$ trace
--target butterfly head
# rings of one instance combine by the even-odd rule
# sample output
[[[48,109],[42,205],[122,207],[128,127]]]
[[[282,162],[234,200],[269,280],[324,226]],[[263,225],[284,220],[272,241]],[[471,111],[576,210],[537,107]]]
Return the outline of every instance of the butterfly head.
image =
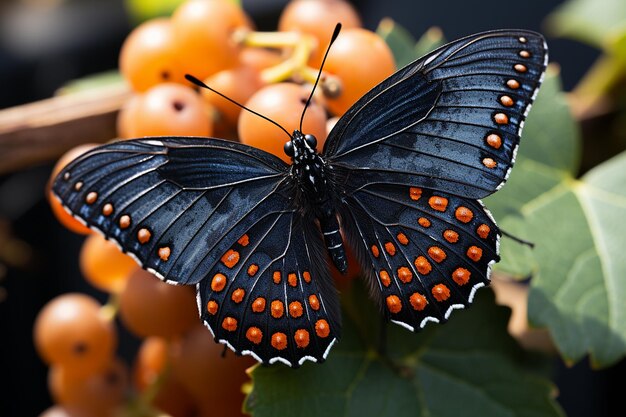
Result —
[[[291,139],[285,143],[284,148],[285,154],[292,158],[293,163],[301,163],[308,160],[312,160],[317,154],[316,148],[317,144],[317,140],[314,136],[309,134],[305,135],[298,130],[294,130]]]

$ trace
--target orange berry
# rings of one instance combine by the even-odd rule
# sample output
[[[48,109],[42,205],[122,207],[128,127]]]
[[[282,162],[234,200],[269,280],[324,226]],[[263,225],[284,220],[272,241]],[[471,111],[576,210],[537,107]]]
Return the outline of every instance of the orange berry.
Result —
[[[105,239],[101,234],[92,234],[83,243],[79,258],[81,271],[86,280],[95,287],[103,291],[114,293],[119,293],[123,288],[129,276],[137,267],[137,262],[127,255],[121,252],[116,243]]]
[[[171,338],[182,334],[198,322],[198,315],[195,296],[195,290],[189,286],[176,286],[162,282],[156,277],[147,271],[137,268],[129,277],[125,287],[120,294],[120,301],[119,308],[120,318],[126,327],[135,334],[139,336],[157,336],[165,338]]]
[[[240,7],[231,2],[223,0],[190,0],[179,6],[172,16],[173,31],[177,48],[177,58],[181,65],[181,70],[198,78],[203,79],[219,71],[236,65],[239,47],[233,39],[233,34],[237,29],[249,27],[249,19]]]
[[[291,134],[295,129],[299,129],[300,118],[310,90],[293,83],[279,83],[266,86],[257,91],[246,104],[246,106],[273,120],[282,126]],[[238,131],[241,142],[264,150],[273,154],[290,163],[292,159],[283,152],[284,143],[290,139],[283,131],[269,122],[251,113],[245,111],[239,116]],[[310,104],[305,115],[302,129],[304,134],[313,134],[317,139],[317,150],[322,149],[326,136],[326,116],[325,111],[314,98]]]
[[[212,136],[213,128],[211,118],[211,109],[203,101],[199,94],[190,88],[180,84],[170,83],[165,83],[153,87],[140,96],[129,100],[128,105],[122,108],[118,116],[118,133],[121,138],[134,138],[146,136]]]
[[[176,45],[174,41],[170,19],[164,18],[159,18],[145,22],[134,29],[125,40],[120,52],[119,65],[121,73],[135,91],[142,92],[160,83],[167,82],[186,83],[181,67],[176,58]]]
[[[235,101],[242,103],[246,103],[253,94],[263,86],[258,71],[252,68],[243,66],[240,66],[235,68],[223,70],[214,74],[204,81],[207,85]],[[224,118],[224,122],[231,126],[236,126],[240,114],[243,109],[211,91],[203,88],[201,92],[203,99],[208,103],[218,112],[218,117]]]
[[[309,64],[315,67],[319,66],[327,47],[337,22],[341,22],[342,26],[342,30],[361,27],[361,21],[356,11],[351,4],[343,0],[295,0],[288,3],[281,15],[278,26],[279,31],[296,31],[312,35],[317,41],[316,48],[309,61]]]
[[[56,403],[72,409],[80,410],[91,416],[98,417],[111,416],[122,405],[128,386],[128,371],[125,365],[118,359],[111,358],[102,370],[88,376],[80,377],[75,375],[62,366],[52,366],[49,371],[48,382],[50,392]]]
[[[74,376],[82,376],[92,374],[99,371],[110,361],[117,343],[117,338],[113,324],[102,316],[99,303],[89,296],[75,293],[70,293],[56,297],[44,306],[37,316],[34,327],[34,335],[35,345],[41,357],[46,363],[62,366]]]
[[[201,325],[197,325],[184,335],[181,341],[172,347],[172,375],[185,387],[195,400],[200,410],[211,410],[209,415],[220,416],[241,416],[241,405],[244,399],[244,395],[241,391],[241,386],[249,380],[245,370],[256,363],[252,358],[237,356],[229,352],[224,356],[222,355],[224,346],[215,342],[207,328]]]
[[[341,115],[369,90],[394,73],[395,69],[395,63],[393,55],[388,45],[376,33],[363,29],[354,28],[342,31],[330,50],[325,66],[324,71],[337,77],[341,83],[339,95],[333,98],[327,96],[327,107],[334,115]]]

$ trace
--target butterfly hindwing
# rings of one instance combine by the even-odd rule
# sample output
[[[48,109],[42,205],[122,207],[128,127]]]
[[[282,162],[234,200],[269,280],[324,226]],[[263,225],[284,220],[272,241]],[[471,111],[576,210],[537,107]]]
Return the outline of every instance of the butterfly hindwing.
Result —
[[[329,135],[323,153],[336,171],[345,172],[354,188],[369,182],[386,179],[476,199],[485,197],[498,189],[506,179],[513,164],[524,120],[540,84],[547,62],[547,49],[542,35],[526,31],[493,31],[470,36],[443,46],[400,70],[366,94],[339,120]]]
[[[344,207],[340,212],[346,234],[361,263],[372,294],[378,300],[385,315],[393,321],[412,330],[420,330],[430,321],[443,322],[447,320],[454,309],[463,308],[471,303],[476,289],[488,284],[491,265],[499,260],[498,252],[499,232],[491,217],[479,201],[462,198],[449,194],[422,188],[383,184],[371,184],[354,192],[346,199]]]
[[[237,353],[250,354],[263,363],[281,362],[293,367],[298,367],[306,360],[322,362],[339,335],[341,322],[337,294],[324,259],[323,246],[318,230],[312,219],[304,220],[294,212],[287,211],[266,217],[244,233],[237,243],[227,250],[205,279],[198,284],[198,301],[201,318],[219,341],[226,344]]]
[[[289,205],[289,196],[284,194],[287,166],[275,157],[235,143],[212,139],[172,138],[155,138],[116,142],[97,148],[80,157],[63,170],[53,185],[53,192],[74,215],[120,245],[124,251],[133,255],[142,265],[168,281],[185,284],[194,284],[203,279],[227,248],[260,218],[268,213],[284,210]]]

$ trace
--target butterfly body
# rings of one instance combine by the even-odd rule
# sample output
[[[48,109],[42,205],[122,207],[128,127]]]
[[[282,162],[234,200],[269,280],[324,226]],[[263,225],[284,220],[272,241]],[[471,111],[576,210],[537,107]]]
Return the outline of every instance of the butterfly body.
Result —
[[[326,254],[341,272],[347,268],[344,240],[356,255],[373,298],[379,303],[384,317],[415,332],[431,322],[445,322],[453,311],[470,305],[477,289],[488,284],[491,267],[498,261],[499,229],[480,199],[498,190],[507,179],[519,144],[522,125],[538,89],[547,64],[547,48],[541,34],[521,30],[498,30],[472,35],[443,46],[403,68],[364,95],[337,122],[319,153],[314,138],[296,130],[284,147],[292,163],[246,145],[212,138],[162,137],[113,142],[86,153],[68,165],[55,180],[52,190],[70,213],[118,244],[144,267],[169,283],[197,285],[199,316],[217,339],[239,354],[250,354],[262,363],[280,362],[296,367],[308,360],[322,362],[340,335],[341,321],[338,296],[330,274]]]
[[[330,258],[337,269],[344,274],[347,270],[347,259],[339,226],[336,209],[338,196],[331,194],[335,188],[328,184],[327,172],[330,168],[323,158],[316,150],[317,140],[313,135],[303,135],[299,130],[295,130],[290,141],[285,144],[285,153],[292,158],[292,166],[291,171],[297,182],[300,193],[299,207],[308,208],[319,223],[321,232]]]

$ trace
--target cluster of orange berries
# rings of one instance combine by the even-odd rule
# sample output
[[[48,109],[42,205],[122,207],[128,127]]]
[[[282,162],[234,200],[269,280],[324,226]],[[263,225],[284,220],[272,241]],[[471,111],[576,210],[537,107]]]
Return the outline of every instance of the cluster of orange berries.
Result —
[[[123,139],[147,136],[213,136],[230,138],[266,150],[288,161],[282,149],[287,137],[279,128],[231,103],[209,90],[198,91],[183,76],[189,73],[223,94],[272,119],[289,131],[298,128],[301,114],[336,23],[341,21],[343,29],[328,56],[319,88],[307,111],[302,130],[317,137],[320,150],[334,120],[341,115],[369,89],[394,72],[395,66],[391,50],[378,35],[361,27],[360,19],[350,4],[343,0],[293,0],[281,14],[278,32],[255,32],[251,20],[238,5],[228,0],[189,0],[178,7],[170,18],[158,18],[141,24],[127,37],[120,55],[120,71],[134,92],[118,116],[118,136]],[[93,286],[110,294],[110,302],[103,306],[85,294],[65,294],[49,302],[39,313],[34,330],[35,343],[41,357],[50,365],[49,388],[57,406],[45,412],[45,416],[109,416],[132,403],[137,415],[154,415],[156,409],[175,416],[238,415],[243,398],[240,387],[247,379],[244,370],[253,363],[248,359],[227,355],[226,360],[219,360],[222,349],[199,323],[194,288],[167,285],[141,269],[113,243],[96,234],[72,217],[48,191],[52,210],[64,226],[75,232],[87,235],[80,256],[81,273]],[[144,339],[135,361],[131,377],[126,365],[115,354],[117,345],[116,316],[129,331]],[[89,144],[72,149],[60,159],[53,171],[51,180],[73,159],[97,145]],[[129,402],[129,393],[136,393],[135,401]]]

